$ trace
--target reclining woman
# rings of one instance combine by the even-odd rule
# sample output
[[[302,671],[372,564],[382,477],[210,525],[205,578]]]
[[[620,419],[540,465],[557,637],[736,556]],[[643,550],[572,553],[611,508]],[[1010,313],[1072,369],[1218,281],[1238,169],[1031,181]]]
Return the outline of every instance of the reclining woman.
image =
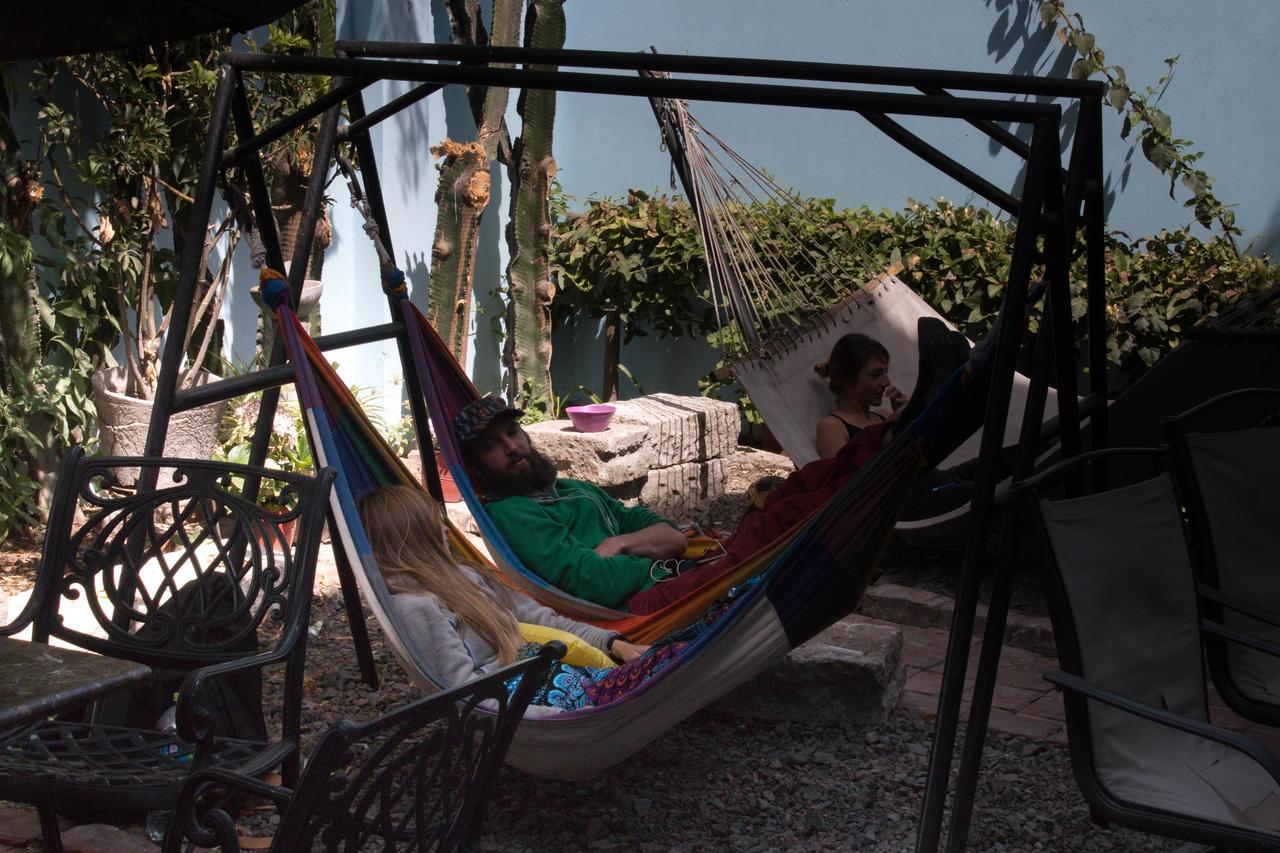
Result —
[[[818,422],[816,432],[816,448],[821,459],[833,458],[845,444],[862,430],[875,424],[894,420],[907,402],[907,396],[889,382],[889,352],[879,341],[860,333],[849,333],[837,340],[827,362],[815,366],[815,371],[828,381],[829,388],[836,396],[834,410]],[[887,398],[891,411],[886,415],[874,410]]]
[[[412,646],[425,656],[425,668],[446,690],[493,671],[537,650],[537,645],[524,638],[526,633],[552,638],[547,628],[577,637],[590,648],[579,652],[596,663],[588,667],[559,662],[532,702],[567,710],[608,702],[656,671],[678,653],[681,644],[651,648],[630,643],[617,633],[572,620],[536,603],[530,597],[496,583],[476,567],[458,563],[448,547],[440,504],[424,492],[407,486],[382,486],[361,500],[360,513],[370,544]],[[614,669],[609,659],[625,665]]]

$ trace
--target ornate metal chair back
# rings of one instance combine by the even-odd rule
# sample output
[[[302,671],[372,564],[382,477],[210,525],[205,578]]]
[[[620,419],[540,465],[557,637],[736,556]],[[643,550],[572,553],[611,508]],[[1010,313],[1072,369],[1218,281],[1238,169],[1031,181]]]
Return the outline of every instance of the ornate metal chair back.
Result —
[[[76,447],[63,463],[46,539],[42,568],[30,606],[36,608],[33,635],[40,642],[53,636],[89,650],[170,670],[186,670],[242,656],[259,635],[277,635],[275,645],[297,643],[287,630],[289,611],[311,595],[315,558],[326,505],[327,480],[220,462],[164,459],[90,458]],[[119,486],[121,469],[140,471],[137,489]],[[245,492],[257,480],[259,498],[250,501]],[[306,629],[294,623],[293,634]]]

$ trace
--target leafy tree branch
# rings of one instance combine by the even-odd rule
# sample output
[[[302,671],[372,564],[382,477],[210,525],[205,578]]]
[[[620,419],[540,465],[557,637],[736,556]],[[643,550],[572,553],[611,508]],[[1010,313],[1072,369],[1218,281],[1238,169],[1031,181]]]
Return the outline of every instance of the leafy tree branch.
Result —
[[[1180,56],[1165,58],[1166,71],[1153,86],[1137,91],[1129,85],[1124,67],[1107,63],[1104,51],[1097,46],[1096,37],[1086,29],[1082,16],[1077,12],[1067,12],[1064,0],[1042,0],[1040,8],[1041,22],[1048,27],[1056,26],[1059,39],[1074,48],[1078,56],[1070,72],[1075,79],[1088,79],[1100,73],[1108,85],[1107,102],[1125,117],[1121,135],[1125,140],[1136,128],[1141,149],[1147,160],[1170,179],[1169,194],[1174,200],[1179,182],[1192,195],[1183,205],[1192,208],[1195,221],[1210,230],[1216,226],[1231,246],[1236,247],[1235,239],[1242,231],[1236,226],[1234,211],[1215,196],[1212,190],[1212,179],[1197,165],[1205,153],[1196,149],[1192,141],[1173,136],[1171,117],[1157,106],[1173,75],[1173,70]]]

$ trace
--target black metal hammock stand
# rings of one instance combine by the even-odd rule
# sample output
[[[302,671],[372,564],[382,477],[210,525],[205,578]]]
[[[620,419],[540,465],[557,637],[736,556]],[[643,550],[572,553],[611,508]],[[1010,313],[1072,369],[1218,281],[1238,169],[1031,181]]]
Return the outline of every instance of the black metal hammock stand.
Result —
[[[269,267],[284,269],[262,162],[264,146],[319,116],[312,172],[289,275],[289,306],[296,309],[336,146],[350,144],[358,157],[368,204],[389,257],[396,258],[370,130],[446,85],[500,86],[689,101],[709,100],[855,112],[900,145],[1016,218],[1017,227],[1002,315],[1009,328],[1022,327],[1034,270],[1044,269],[1046,312],[1037,337],[1017,472],[1030,472],[1049,383],[1056,374],[1064,455],[1080,452],[1076,354],[1070,327],[1068,248],[1082,229],[1087,247],[1089,362],[1097,383],[1086,400],[1105,396],[1105,345],[1101,112],[1104,87],[1095,82],[972,73],[730,58],[402,43],[347,42],[337,44],[335,58],[232,54],[223,57],[197,185],[148,438],[147,455],[159,455],[172,413],[256,391],[264,391],[249,461],[264,461],[280,386],[295,378],[278,335],[266,369],[192,389],[177,388],[196,282],[201,272],[200,248],[222,170],[239,168],[248,187]],[[934,850],[939,844],[977,598],[979,564],[997,507],[995,488],[1020,336],[1001,334],[993,356],[972,516],[954,615],[917,849]],[[1008,603],[1008,576],[1017,545],[1015,529],[1002,549],[947,840],[951,850],[964,847]],[[1026,162],[1019,197],[1004,191],[906,130],[895,120],[902,115],[969,123]],[[330,91],[269,128],[254,127],[246,93],[247,78],[282,73],[331,75]],[[381,340],[396,339],[420,448],[433,445],[405,323],[394,319],[381,325],[315,338],[319,352]],[[338,568],[362,672],[371,684],[377,683],[351,566],[339,552]],[[409,91],[372,111],[366,109],[363,90],[385,79],[415,83]],[[1078,103],[1068,168],[1061,168],[1062,101]],[[1106,444],[1104,410],[1091,420],[1096,445]],[[633,77],[635,72],[714,76],[719,79]],[[434,465],[422,471],[433,493],[440,490]],[[398,295],[388,294],[390,317],[400,318]],[[232,123],[237,142],[225,148]],[[1029,132],[1026,140],[1014,135],[1011,126]]]

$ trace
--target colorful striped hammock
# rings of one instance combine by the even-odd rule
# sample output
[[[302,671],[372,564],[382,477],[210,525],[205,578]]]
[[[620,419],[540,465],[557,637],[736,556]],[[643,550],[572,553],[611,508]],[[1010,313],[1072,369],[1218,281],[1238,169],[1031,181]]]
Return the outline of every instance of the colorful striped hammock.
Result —
[[[461,558],[490,569],[557,611],[620,631],[636,642],[649,643],[701,620],[713,604],[737,588],[726,613],[693,639],[674,661],[620,700],[567,713],[534,711],[517,732],[507,761],[528,772],[555,778],[585,778],[623,760],[672,725],[777,662],[792,649],[854,610],[917,476],[980,426],[993,347],[980,347],[975,357],[952,377],[924,412],[848,480],[831,500],[783,536],[730,571],[656,613],[634,616],[600,607],[561,593],[523,566],[495,528],[471,484],[455,437],[447,426],[436,432],[444,459],[499,565],[494,566],[454,527],[449,540]],[[335,541],[345,550],[367,604],[383,629],[384,638],[411,677],[429,690],[442,689],[443,683],[424,667],[425,656],[409,646],[356,511],[359,498],[382,484],[419,485],[375,428],[287,304],[288,283],[278,273],[263,270],[261,292],[265,302],[274,309],[295,376],[317,466],[332,466],[338,473],[332,495]],[[448,425],[457,411],[480,395],[426,319],[408,298],[402,272],[384,271],[384,289],[397,296],[427,410],[435,425]]]

